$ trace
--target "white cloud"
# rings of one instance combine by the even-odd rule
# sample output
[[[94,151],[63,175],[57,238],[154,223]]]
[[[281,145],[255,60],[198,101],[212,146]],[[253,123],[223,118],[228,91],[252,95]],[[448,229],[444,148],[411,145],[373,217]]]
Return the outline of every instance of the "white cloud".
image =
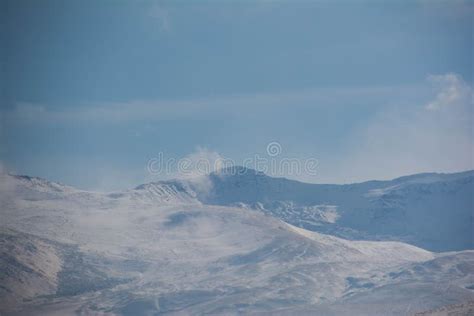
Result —
[[[474,169],[474,162],[473,157],[474,149],[472,89],[458,75],[448,74],[444,75],[429,76],[427,84],[435,83],[437,87],[430,100],[425,106],[415,105],[411,107],[399,105],[381,111],[365,126],[353,134],[347,142],[351,144],[341,159],[336,162],[321,160],[321,170],[327,169],[333,171],[327,179],[332,182],[355,182],[373,179],[387,179],[409,174],[424,172],[453,172],[470,169]]]
[[[208,118],[219,120],[228,117],[244,120],[258,116],[264,117],[285,107],[295,111],[318,107],[323,111],[327,107],[370,102],[378,113],[369,123],[346,135],[346,140],[338,139],[337,157],[325,157],[324,148],[314,149],[320,163],[317,177],[300,177],[301,180],[316,182],[345,182],[396,177],[405,174],[429,171],[454,171],[474,168],[473,155],[474,148],[472,87],[456,74],[430,75],[426,81],[413,86],[318,89],[274,94],[237,95],[233,96],[174,101],[156,100],[93,104],[76,107],[71,106],[54,108],[39,104],[19,103],[16,108],[6,113],[6,119],[11,123],[66,124],[73,122],[106,124],[115,123],[120,124],[135,121],[145,121],[147,125],[151,121]],[[202,183],[203,191],[207,187],[206,179],[199,176],[216,170],[222,157],[216,152],[203,148],[199,148],[185,158],[191,166],[184,172],[169,173],[167,178],[174,177],[195,178]],[[349,115],[340,119],[350,119]],[[208,161],[208,166],[201,162]],[[307,148],[309,140],[305,140]]]
[[[458,75],[450,73],[451,74],[439,75],[431,75],[427,78],[437,91],[436,97],[426,105],[426,108],[430,110],[438,110],[446,107],[461,106],[472,101],[472,90]]]
[[[330,88],[321,88],[309,90],[273,93],[262,93],[219,96],[204,98],[173,100],[133,100],[126,102],[93,102],[85,104],[64,104],[59,107],[54,108],[47,105],[27,102],[18,102],[14,108],[3,112],[8,122],[53,124],[68,124],[76,122],[98,123],[102,125],[108,123],[119,124],[140,121],[161,121],[173,119],[220,118],[226,117],[243,118],[253,118],[257,115],[265,114],[278,108],[304,109],[312,107],[327,107],[337,104],[351,103],[354,99],[363,100],[384,99],[388,97],[403,94],[412,94],[416,87],[408,86],[386,86],[384,87]]]

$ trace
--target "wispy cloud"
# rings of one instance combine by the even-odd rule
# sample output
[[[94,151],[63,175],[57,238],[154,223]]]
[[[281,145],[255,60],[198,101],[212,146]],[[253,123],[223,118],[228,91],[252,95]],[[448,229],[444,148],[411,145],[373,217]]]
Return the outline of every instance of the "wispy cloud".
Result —
[[[472,88],[461,79],[458,75],[450,73],[451,74],[439,75],[430,75],[428,78],[429,82],[433,85],[438,92],[436,93],[436,97],[427,104],[426,108],[430,110],[438,110],[447,107],[461,106],[473,101],[472,100]]]
[[[154,122],[170,120],[186,120],[213,119],[217,121],[230,118],[244,122],[248,119],[262,118],[257,124],[265,124],[272,116],[279,119],[278,123],[285,124],[285,117],[277,113],[288,113],[281,109],[305,113],[324,113],[329,106],[341,107],[372,103],[371,115],[377,114],[349,132],[339,136],[341,149],[337,151],[337,157],[325,156],[324,148],[318,148],[319,174],[315,176],[301,176],[299,180],[315,182],[345,182],[396,177],[405,174],[427,171],[454,171],[474,168],[473,155],[474,150],[472,86],[457,74],[429,75],[426,80],[415,85],[400,86],[342,88],[323,88],[301,91],[222,96],[189,100],[144,100],[140,101],[91,103],[86,105],[53,107],[43,104],[20,102],[13,108],[4,113],[9,124],[69,124],[77,122],[82,126],[95,123],[103,127],[112,124],[123,126],[132,122],[139,122],[143,128]],[[217,161],[221,156],[217,153],[201,147],[186,158],[194,162],[202,158],[208,161]],[[312,146],[309,139],[303,144],[308,148]],[[192,171],[187,175],[196,175]],[[176,173],[176,177],[184,176]],[[349,115],[355,115],[351,110]],[[206,187],[205,181],[201,187]]]
[[[351,139],[352,146],[347,149],[342,159],[338,159],[337,163],[321,161],[321,169],[327,168],[333,171],[330,177],[334,179],[340,179],[345,182],[350,182],[381,178],[393,178],[401,175],[422,172],[451,172],[469,169],[474,169],[474,161],[473,157],[474,149],[472,88],[467,85],[458,75],[452,74],[429,76],[426,81],[437,86],[430,100],[424,104],[412,107],[396,106],[385,108],[366,126],[353,135]]]
[[[375,99],[382,100],[400,95],[412,95],[421,91],[424,87],[410,86],[373,86],[369,87],[345,88],[320,88],[308,90],[283,92],[230,95],[191,99],[171,100],[135,100],[124,102],[93,102],[89,103],[56,107],[23,101],[17,102],[14,108],[3,113],[8,120],[16,122],[57,123],[86,122],[90,123],[97,122],[101,124],[112,123],[125,123],[137,121],[160,121],[174,119],[199,118],[219,118],[231,116],[235,118],[253,117],[257,114],[266,113],[282,108],[299,109],[325,107],[343,104],[352,104],[354,99],[369,103]]]

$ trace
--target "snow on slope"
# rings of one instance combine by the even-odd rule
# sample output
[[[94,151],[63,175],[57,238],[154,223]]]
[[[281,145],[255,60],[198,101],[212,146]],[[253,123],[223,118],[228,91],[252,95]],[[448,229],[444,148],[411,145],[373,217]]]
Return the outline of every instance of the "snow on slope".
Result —
[[[13,231],[4,228],[0,228],[0,296],[2,299],[2,306],[11,307],[20,304],[23,299],[27,299],[40,295],[55,294],[57,286],[57,275],[61,268],[62,261],[58,256],[54,248],[47,243],[39,239],[26,235],[20,235]]]
[[[202,203],[220,205],[234,205],[255,209],[279,218],[298,227],[351,239],[388,240],[404,241],[434,251],[442,251],[474,249],[474,171],[451,174],[422,174],[403,177],[389,181],[375,181],[346,185],[332,185],[308,184],[281,178],[273,178],[259,172],[241,167],[236,167],[209,175],[212,184],[211,189],[206,195],[198,195]]]
[[[141,201],[151,203],[170,204],[174,205],[179,204],[201,203],[197,199],[197,193],[193,191],[189,184],[183,181],[174,180],[174,181],[155,182],[141,185],[132,190],[126,191],[125,193],[111,194],[108,196],[119,198],[123,198],[127,197],[131,200],[135,201]]]
[[[180,187],[174,182],[153,184],[120,193],[105,194],[75,190],[45,190],[43,183],[37,192],[35,186],[13,177],[9,180],[13,185],[2,191],[0,203],[1,226],[15,236],[12,242],[0,244],[5,254],[12,245],[19,251],[12,253],[14,259],[2,262],[2,269],[12,272],[14,278],[28,278],[34,292],[50,296],[27,295],[31,300],[12,299],[3,294],[0,298],[0,310],[7,314],[20,312],[26,315],[68,315],[79,311],[84,314],[152,315],[157,314],[227,314],[278,313],[291,315],[295,313],[347,315],[406,315],[474,299],[474,293],[471,289],[474,255],[472,251],[439,255],[399,242],[351,241],[298,228],[259,211],[237,207],[205,205],[192,198],[194,190],[184,184]],[[35,273],[26,273],[14,269],[14,262],[34,261],[34,270],[49,271],[36,280]],[[39,259],[29,252],[17,240],[26,240],[43,250]],[[3,284],[6,293],[15,293],[16,282]],[[417,293],[425,293],[420,299]],[[444,290],[449,282],[449,291]]]

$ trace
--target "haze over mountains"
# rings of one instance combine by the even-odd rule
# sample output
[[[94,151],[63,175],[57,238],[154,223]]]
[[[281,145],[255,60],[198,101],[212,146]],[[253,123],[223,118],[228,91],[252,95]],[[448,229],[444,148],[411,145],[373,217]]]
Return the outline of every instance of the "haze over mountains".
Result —
[[[376,181],[347,185],[317,185],[270,177],[250,169],[237,167],[217,172],[203,178],[148,183],[126,191],[110,193],[89,192],[41,179],[24,176],[1,175],[0,197],[1,223],[0,241],[1,263],[0,312],[5,314],[42,315],[88,314],[105,315],[262,314],[387,315],[408,315],[453,305],[464,313],[472,307],[469,302],[474,300],[473,191],[474,171],[452,174],[420,174],[387,181]]]

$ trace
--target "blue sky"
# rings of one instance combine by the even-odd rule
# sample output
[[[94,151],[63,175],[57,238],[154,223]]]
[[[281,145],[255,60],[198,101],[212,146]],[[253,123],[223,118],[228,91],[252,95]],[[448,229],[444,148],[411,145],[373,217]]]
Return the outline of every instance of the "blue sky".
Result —
[[[282,144],[282,156],[301,158],[315,157],[319,160],[318,175],[299,175],[294,177],[303,181],[344,183],[378,178],[383,179],[416,172],[473,169],[472,95],[473,77],[473,1],[467,1],[203,1],[111,1],[2,1],[2,75],[0,159],[5,170],[39,176],[84,188],[107,190],[124,188],[155,179],[146,170],[147,161],[163,152],[165,157],[208,156],[219,155],[239,161],[256,154],[265,154],[266,145],[274,140]]]

